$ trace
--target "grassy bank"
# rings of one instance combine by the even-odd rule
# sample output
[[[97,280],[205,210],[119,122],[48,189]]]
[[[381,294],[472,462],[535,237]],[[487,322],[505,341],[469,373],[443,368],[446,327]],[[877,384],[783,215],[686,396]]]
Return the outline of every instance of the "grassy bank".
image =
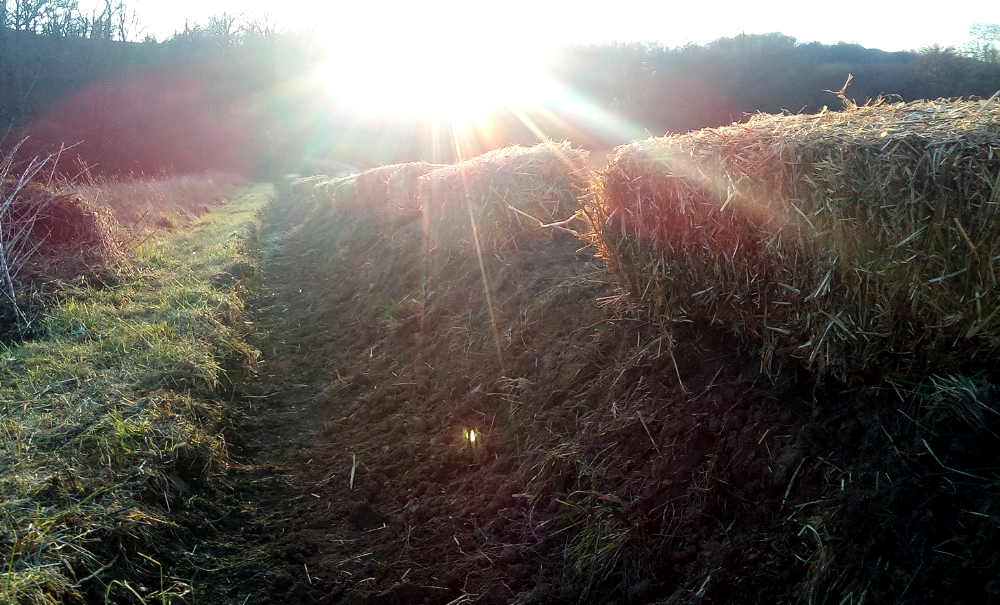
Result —
[[[41,337],[28,342],[0,346],[0,549],[5,561],[0,578],[0,603],[166,602],[191,590],[187,582],[171,577],[170,536],[178,536],[178,519],[200,484],[212,482],[214,473],[228,464],[223,430],[233,385],[255,360],[257,352],[245,342],[244,303],[256,273],[258,219],[273,195],[267,186],[241,191],[183,231],[151,238],[131,252],[132,275],[113,287],[68,286],[45,317]]]

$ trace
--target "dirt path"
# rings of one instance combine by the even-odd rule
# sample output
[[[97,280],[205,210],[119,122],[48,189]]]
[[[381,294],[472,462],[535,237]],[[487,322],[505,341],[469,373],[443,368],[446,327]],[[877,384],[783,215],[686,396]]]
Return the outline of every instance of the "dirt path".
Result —
[[[237,589],[236,594],[275,603],[427,604],[496,603],[650,602],[677,592],[695,599],[684,584],[705,582],[705,566],[741,565],[726,559],[738,546],[713,519],[737,501],[726,494],[705,498],[702,476],[711,465],[719,431],[739,429],[726,445],[730,452],[759,445],[769,421],[790,423],[768,407],[773,398],[747,398],[762,420],[740,430],[747,413],[733,405],[755,388],[758,373],[735,359],[728,342],[678,347],[679,365],[635,349],[642,325],[615,321],[596,300],[615,292],[592,259],[572,237],[528,244],[489,261],[497,328],[492,331],[482,302],[479,266],[449,265],[437,289],[422,331],[407,289],[413,278],[398,247],[412,225],[379,230],[350,220],[331,220],[326,238],[298,206],[279,207],[265,233],[264,298],[260,306],[263,361],[255,385],[255,409],[245,426],[247,453],[256,461],[235,478],[245,491],[242,511],[264,527],[262,536],[243,536],[261,545],[253,590]],[[698,565],[701,549],[684,536],[678,554],[659,541],[677,567],[675,585],[650,581],[635,588],[616,579],[662,564],[629,558],[657,554],[632,552],[618,517],[639,524],[660,523],[662,501],[691,501],[670,526],[711,536],[724,533],[731,544]],[[751,521],[775,513],[766,498],[748,514],[744,548],[764,538]],[[799,462],[800,452],[790,440],[772,443],[783,467]],[[704,392],[717,386],[720,393],[665,413],[664,408],[685,400],[685,387]],[[655,474],[676,477],[661,484],[647,479]],[[742,460],[727,471],[738,475]]]
[[[323,254],[301,238],[302,227],[295,210],[279,208],[265,233],[264,280],[265,298],[260,308],[263,360],[255,387],[256,411],[241,428],[249,437],[245,452],[256,461],[234,480],[257,487],[246,498],[261,498],[256,511],[270,511],[269,554],[260,557],[261,569],[269,559],[275,566],[255,579],[261,602],[443,603],[464,601],[463,595],[485,597],[468,591],[495,578],[475,578],[475,569],[489,571],[490,556],[477,548],[476,518],[462,519],[444,513],[447,508],[458,514],[481,500],[512,499],[512,493],[489,493],[468,503],[454,502],[463,490],[475,489],[476,477],[462,477],[472,458],[434,455],[428,448],[454,449],[453,435],[443,435],[450,420],[442,414],[409,415],[402,407],[408,398],[427,395],[427,387],[400,379],[387,385],[386,358],[397,352],[377,349],[379,339],[351,291],[354,285],[344,267],[324,266]],[[445,509],[435,510],[419,502],[432,489],[444,494],[444,484],[456,489]],[[472,560],[450,568],[442,563],[454,557]],[[508,602],[514,593],[509,591],[495,602]],[[513,562],[515,551],[499,553]]]
[[[544,298],[539,308],[549,315],[545,329],[533,336],[540,342],[497,368],[495,343],[479,341],[483,317],[467,318],[464,334],[445,321],[428,335],[418,333],[411,301],[368,282],[370,270],[360,273],[357,264],[383,262],[385,241],[372,242],[372,250],[347,250],[350,260],[340,264],[308,238],[317,230],[304,228],[299,209],[279,206],[264,233],[263,291],[257,319],[263,360],[251,389],[238,455],[247,463],[233,470],[231,544],[247,543],[241,555],[229,554],[241,572],[224,577],[233,587],[218,592],[254,603],[481,603],[540,602],[550,585],[532,593],[552,552],[540,523],[541,510],[524,471],[517,471],[518,448],[502,436],[508,402],[536,391],[550,396],[552,388],[594,375],[594,368],[586,369],[586,351],[559,351],[561,344],[545,331],[565,333],[601,319],[572,312],[580,304],[595,310],[594,293],[608,285],[581,277],[594,267],[577,259],[578,242],[569,237],[540,251],[528,248],[517,256],[518,273],[508,295],[520,301],[526,293],[541,294],[556,283],[583,293],[562,310]],[[569,413],[556,403],[554,411],[525,410],[537,423],[556,422],[569,429]],[[542,383],[504,378],[505,371],[517,377],[516,364],[541,367]],[[463,288],[481,283],[476,274],[462,276]],[[406,280],[387,277],[387,290]],[[471,443],[470,429],[480,440]]]
[[[290,338],[304,311],[297,304],[297,283],[305,278],[285,244],[292,226],[280,211],[273,213],[262,231],[260,264],[262,280],[259,297],[253,301],[255,343],[262,353],[255,375],[243,386],[232,429],[226,436],[233,464],[220,488],[194,506],[198,516],[209,521],[191,527],[197,547],[184,555],[195,571],[190,584],[196,587],[193,601],[208,603],[238,603],[246,605],[276,602],[290,583],[278,550],[287,533],[292,512],[309,469],[304,469],[302,456],[316,430],[316,418],[322,405],[315,397],[315,385],[303,384],[313,372],[311,357]]]

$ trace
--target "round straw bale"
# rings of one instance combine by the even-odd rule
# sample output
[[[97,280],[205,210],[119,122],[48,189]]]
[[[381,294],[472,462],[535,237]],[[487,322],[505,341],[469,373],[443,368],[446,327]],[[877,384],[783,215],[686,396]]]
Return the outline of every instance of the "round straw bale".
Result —
[[[355,208],[357,199],[356,188],[356,176],[341,178],[334,186],[334,201],[338,208],[344,209]]]
[[[572,148],[568,142],[557,143],[547,142],[528,148],[513,146],[490,152],[481,156],[429,172],[419,179],[418,189],[434,248],[469,245],[477,236],[481,246],[492,249],[502,248],[517,241],[523,235],[536,235],[542,231],[541,227],[571,219],[581,209],[581,200],[589,189],[590,177],[586,162],[587,151]]]
[[[354,210],[382,213],[395,218],[413,219],[420,216],[420,201],[417,194],[417,179],[439,165],[422,162],[387,165],[365,171],[352,178],[353,195],[348,202],[355,204]],[[347,196],[339,202],[348,203]]]
[[[305,177],[291,178],[296,175],[289,175],[290,180],[288,183],[288,190],[293,196],[300,197],[309,197],[313,195],[315,185],[331,177],[324,175],[317,175]]]
[[[626,289],[663,317],[722,324],[758,346],[765,367],[772,370],[784,360],[798,359],[820,376],[829,374],[848,379],[874,371],[905,375],[930,368],[946,371],[984,364],[995,356],[1000,342],[1000,290],[995,282],[1000,262],[999,184],[1000,180],[1000,105],[982,102],[940,101],[860,107],[851,111],[801,115],[758,115],[745,124],[632,143],[618,149],[600,174],[597,234],[605,258]]]

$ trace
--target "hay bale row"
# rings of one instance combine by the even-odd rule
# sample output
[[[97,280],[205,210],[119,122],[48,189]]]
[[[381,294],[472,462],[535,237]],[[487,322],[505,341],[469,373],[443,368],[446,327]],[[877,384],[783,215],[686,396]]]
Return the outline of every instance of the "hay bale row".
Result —
[[[423,162],[415,162],[382,166],[354,175],[319,183],[316,187],[316,192],[332,198],[338,209],[345,212],[371,212],[403,219],[420,217],[421,205],[417,192],[417,183],[419,178],[440,165]]]
[[[1000,104],[977,101],[940,101],[872,106],[813,115],[757,115],[744,124],[637,142],[618,148],[600,174],[596,215],[597,237],[610,266],[627,290],[663,319],[721,324],[760,349],[764,369],[775,370],[783,361],[798,359],[819,376],[855,377],[874,371],[899,375],[928,370],[942,372],[991,365],[1000,347],[1000,219]]]
[[[427,223],[434,247],[442,249],[472,243],[472,215],[483,247],[495,249],[503,248],[525,233],[538,233],[554,223],[560,226],[579,212],[581,199],[589,191],[590,175],[586,162],[587,152],[564,143],[544,143],[528,148],[514,146],[501,149],[452,165],[441,165],[419,162],[382,166],[355,175],[311,183],[314,197],[333,200],[335,208],[343,212],[367,212],[385,218],[415,219],[423,215]]]
[[[315,183],[312,192],[313,197],[320,200],[332,202],[336,197],[336,193],[338,189],[345,191],[350,190],[350,194],[344,192],[341,197],[353,199],[354,184],[358,175],[350,175],[341,177],[331,178],[327,177]]]
[[[285,178],[282,184],[283,192],[293,197],[302,198],[306,198],[312,195],[315,186],[320,183],[330,178],[325,175],[315,175],[302,177],[296,174],[288,174]]]
[[[590,187],[590,174],[586,163],[587,151],[573,148],[568,142],[557,143],[547,142],[528,148],[513,146],[493,151],[478,157],[432,171],[419,178],[418,191],[434,248],[470,245],[473,235],[471,226],[475,224],[481,247],[498,250],[514,243],[524,234],[531,235],[546,231],[543,226],[562,223],[574,217],[580,209],[580,201]]]

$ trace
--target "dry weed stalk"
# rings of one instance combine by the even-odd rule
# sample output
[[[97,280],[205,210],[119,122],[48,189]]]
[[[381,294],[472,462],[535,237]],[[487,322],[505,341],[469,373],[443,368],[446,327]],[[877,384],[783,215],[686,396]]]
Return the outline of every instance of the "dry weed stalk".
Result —
[[[43,191],[34,191],[28,186],[46,170],[50,171],[46,180],[51,183],[54,169],[61,152],[31,158],[25,165],[18,165],[15,159],[20,143],[0,158],[0,286],[4,299],[4,304],[10,307],[20,330],[28,330],[31,321],[18,304],[18,275],[45,240],[45,235],[36,233],[35,226],[46,213],[55,198]]]

